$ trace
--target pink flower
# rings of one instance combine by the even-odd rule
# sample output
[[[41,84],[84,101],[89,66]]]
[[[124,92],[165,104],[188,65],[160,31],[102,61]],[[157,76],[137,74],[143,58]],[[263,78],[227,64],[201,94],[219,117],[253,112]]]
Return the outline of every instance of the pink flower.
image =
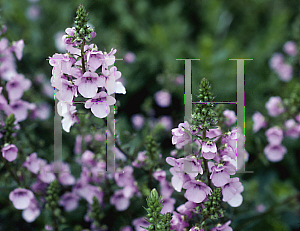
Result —
[[[226,109],[223,113],[223,114],[225,117],[225,122],[224,122],[227,126],[231,126],[233,124],[237,121],[237,118],[235,112],[231,110]]]
[[[31,198],[32,200],[34,198],[34,194],[30,190],[23,188],[16,188],[16,189],[11,192],[10,191],[9,198],[12,202],[15,208],[21,210],[28,208],[31,202]]]
[[[280,67],[284,60],[284,56],[283,55],[279,53],[275,53],[275,55],[274,53],[271,59],[270,58],[269,64],[272,69],[276,70]]]
[[[281,98],[278,96],[274,97],[270,97],[269,101],[265,104],[266,109],[267,109],[270,116],[275,117],[281,114],[285,111]]]
[[[166,214],[168,212],[173,212],[174,210],[174,205],[176,201],[174,198],[163,198],[163,203],[162,205],[163,207],[161,211],[162,214]]]
[[[213,184],[217,187],[219,187],[223,186],[227,183],[228,183],[230,179],[230,175],[227,171],[227,167],[221,164],[220,164],[217,166],[212,166],[212,175],[211,173],[210,179],[211,179]]]
[[[259,112],[255,112],[252,117],[253,123],[253,132],[255,133],[261,129],[261,128],[265,128],[267,125],[267,124],[263,115]]]
[[[80,198],[75,194],[70,192],[66,192],[68,193],[63,194],[60,199],[59,204],[60,205],[64,207],[65,211],[69,212],[75,210],[78,206],[78,202]]]
[[[42,159],[38,158],[37,157],[37,153],[35,152],[28,156],[22,166],[27,168],[27,170],[35,174],[39,174],[38,173],[43,165],[46,165],[46,161]]]
[[[230,227],[229,226],[231,222],[230,220],[228,221],[224,224],[223,225],[219,224],[215,227],[210,230],[211,231],[232,231],[232,228]]]
[[[293,75],[293,67],[289,64],[284,63],[280,65],[281,66],[277,68],[276,71],[279,76],[280,79],[285,82],[288,82],[292,79]]]
[[[223,201],[228,202],[228,204],[232,207],[237,207],[241,205],[243,200],[241,193],[244,189],[244,188],[241,182],[239,182],[239,178],[237,177],[233,178],[231,178],[228,183],[227,183],[223,186],[222,187]]]
[[[10,101],[10,103],[9,105],[11,109],[13,114],[15,115],[16,121],[20,122],[25,120],[27,118],[28,114],[28,109],[32,109],[31,110],[35,109],[35,104],[31,104],[26,101],[25,101],[18,99],[19,100]]]
[[[265,133],[266,136],[269,143],[273,145],[277,145],[281,144],[281,142],[283,138],[283,132],[281,128],[277,126],[273,127],[272,127],[268,129]]]
[[[158,170],[154,172],[153,171],[153,176],[157,181],[162,182],[166,180],[166,172],[163,170]]]
[[[135,227],[135,231],[144,231],[145,229],[139,226],[147,227],[151,224],[145,220],[144,217],[140,217],[142,218],[137,218],[132,221],[132,225]]]
[[[17,157],[18,148],[13,144],[9,144],[9,145],[4,146],[1,151],[2,151],[2,155],[6,160],[10,162],[14,161]]]
[[[204,183],[200,181],[194,180],[193,179],[184,183],[183,188],[187,189],[185,194],[184,195],[188,200],[196,203],[200,203],[203,202],[206,197],[211,194],[211,188]]]
[[[300,123],[296,123],[294,119],[288,119],[290,120],[286,120],[284,123],[286,129],[285,134],[285,136],[292,137],[290,138],[297,139],[299,137],[300,133]]]
[[[288,55],[292,56],[296,56],[298,52],[297,48],[297,44],[294,42],[292,41],[288,41],[284,44],[283,49]]]
[[[142,115],[138,114],[135,114],[131,117],[131,121],[133,125],[134,129],[139,130],[143,127],[144,123],[144,117]]]
[[[30,88],[31,84],[31,82],[29,79],[25,79],[24,75],[22,74],[16,74],[15,77],[9,80],[6,85],[6,90],[8,91],[8,95],[10,100],[16,100],[21,98],[24,92],[25,91],[26,91]]]
[[[40,7],[37,5],[31,5],[31,6],[27,8],[26,13],[27,18],[31,19],[30,20],[34,21],[39,18],[40,14]]]
[[[264,148],[264,152],[268,160],[272,162],[277,162],[282,160],[287,151],[287,149],[282,145],[275,145],[269,144]]]
[[[132,52],[127,52],[124,56],[123,60],[124,60],[125,63],[133,63],[135,61],[136,57],[134,53]]]
[[[156,92],[154,96],[155,102],[156,100],[157,105],[163,108],[170,106],[172,98],[171,100],[171,94],[168,92],[164,90],[162,90],[157,92]]]
[[[81,95],[86,98],[91,98],[93,97],[97,94],[98,88],[99,87],[105,86],[104,78],[99,77],[97,73],[91,72],[85,72],[83,76],[82,77],[75,80],[75,84],[78,86],[78,90]]]
[[[24,211],[23,209],[22,216],[26,222],[30,223],[34,221],[40,214],[41,212],[40,207],[38,202],[34,197],[32,200],[31,198],[30,204]]]
[[[189,223],[183,219],[183,216],[181,214],[174,211],[173,210],[173,215],[171,221],[171,229],[176,231],[180,231],[185,230],[183,229],[189,226]]]
[[[158,119],[159,123],[160,123],[164,126],[165,130],[169,131],[170,130],[172,129],[173,125],[172,117],[170,116],[162,116]]]
[[[115,191],[113,196],[111,197],[110,198],[110,204],[115,205],[115,206],[118,211],[122,211],[126,210],[129,206],[130,205],[130,201],[128,197],[125,197],[123,188]]]
[[[176,128],[172,129],[172,144],[175,145],[176,148],[179,149],[184,148],[182,147],[188,143],[191,143],[191,137],[189,133],[188,132],[190,128],[190,126],[186,120],[184,123],[180,123],[178,127],[179,128]]]
[[[16,56],[18,60],[21,60],[23,55],[24,42],[23,39],[15,42],[14,41],[11,47],[11,51],[14,51]]]
[[[102,91],[98,93],[91,99],[87,100],[85,104],[85,108],[91,108],[92,113],[97,117],[99,118],[103,118],[107,116],[110,112],[110,108],[109,105],[114,105],[116,102],[115,98],[114,98],[111,96],[107,95],[107,93],[103,91]]]
[[[184,82],[184,76],[182,75],[180,75],[176,77],[174,81],[176,85],[182,85]]]
[[[214,142],[209,141],[207,142],[202,142],[202,156],[206,159],[213,159],[216,155],[217,154],[217,150],[216,143]]]

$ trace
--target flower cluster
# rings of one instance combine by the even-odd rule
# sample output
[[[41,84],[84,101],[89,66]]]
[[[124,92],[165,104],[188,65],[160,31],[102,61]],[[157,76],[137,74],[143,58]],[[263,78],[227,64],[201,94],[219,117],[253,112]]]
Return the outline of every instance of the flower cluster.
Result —
[[[270,117],[266,118],[259,112],[255,112],[252,117],[253,123],[253,132],[256,133],[261,129],[265,129],[265,135],[268,142],[263,151],[267,159],[272,162],[278,162],[282,160],[287,152],[287,148],[281,144],[285,136],[294,139],[300,138],[300,106],[299,108],[300,101],[300,84],[297,82],[289,98],[283,99],[279,96],[273,96],[266,102],[265,107]],[[280,77],[282,81],[287,82],[291,80],[292,76],[293,65],[298,65],[297,59],[298,57],[297,43],[288,40],[283,47],[285,53],[289,55],[291,64],[284,63],[284,56],[281,54],[275,53],[270,60],[270,65],[271,69],[275,70]]]
[[[202,215],[197,219],[201,221],[189,230],[206,230],[206,223],[207,219],[215,220],[224,217],[224,213],[221,207],[221,202],[227,202],[230,206],[235,207],[240,206],[243,200],[241,193],[244,189],[238,177],[231,178],[230,176],[234,175],[238,167],[237,160],[238,157],[243,157],[246,152],[241,146],[238,141],[241,136],[240,129],[234,128],[228,132],[222,133],[221,128],[216,126],[219,118],[213,109],[214,105],[212,103],[208,104],[202,102],[212,102],[214,98],[210,92],[210,86],[207,80],[203,79],[200,85],[200,89],[199,102],[192,117],[193,126],[186,121],[179,124],[179,127],[172,130],[172,143],[175,144],[177,149],[181,149],[185,146],[195,144],[196,150],[182,158],[167,157],[166,162],[171,165],[170,172],[172,175],[172,185],[176,191],[180,192],[185,189],[184,197],[188,200],[185,204],[177,208],[179,214],[173,211],[173,217],[171,221],[171,228],[175,230],[182,230],[190,225],[185,218],[190,219],[195,216]],[[229,126],[236,122],[236,117],[233,111],[225,110],[224,115],[226,118],[226,125]],[[230,220],[223,225],[226,230],[232,230],[229,226]],[[219,223],[213,230],[220,230],[221,225]],[[218,149],[217,144],[222,145]]]
[[[93,44],[87,45],[86,43],[96,36],[95,31],[87,26],[87,14],[84,7],[81,4],[78,8],[75,23],[76,27],[68,28],[65,30],[66,34],[62,38],[66,46],[67,53],[63,54],[55,54],[49,58],[50,65],[53,66],[51,82],[53,87],[59,91],[54,95],[59,101],[57,110],[59,115],[63,117],[62,122],[63,129],[68,133],[71,126],[75,123],[80,123],[76,113],[76,105],[74,105],[74,98],[80,94],[83,98],[82,101],[76,101],[77,103],[84,102],[84,107],[91,110],[94,115],[99,118],[105,118],[110,112],[110,106],[115,104],[116,100],[113,96],[114,93],[121,93],[125,95],[126,91],[120,79],[121,74],[114,65],[116,49],[112,48],[109,53],[103,52],[98,49],[97,45]],[[101,68],[99,73],[95,72]]]
[[[293,63],[296,62],[296,57],[298,53],[297,44],[292,41],[288,41],[284,44],[283,48],[284,52],[289,56],[287,61],[285,63],[285,59],[283,54],[279,53],[275,53],[270,60],[269,63],[270,68],[276,72],[276,73],[282,81],[287,82],[291,81],[291,80],[293,76]]]

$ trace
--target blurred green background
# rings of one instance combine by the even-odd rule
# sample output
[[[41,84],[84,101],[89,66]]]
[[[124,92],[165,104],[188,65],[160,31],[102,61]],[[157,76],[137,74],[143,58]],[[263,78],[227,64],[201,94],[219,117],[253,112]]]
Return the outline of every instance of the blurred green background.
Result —
[[[109,52],[112,47],[117,49],[116,58],[122,59],[127,52],[134,52],[136,59],[132,64],[117,60],[115,64],[122,74],[127,92],[126,95],[116,95],[119,102],[117,118],[120,128],[133,132],[130,119],[132,115],[138,113],[156,118],[162,115],[172,115],[174,128],[183,121],[184,107],[184,85],[178,85],[174,82],[176,77],[184,74],[184,62],[175,60],[179,58],[201,59],[201,61],[192,61],[192,85],[193,101],[196,101],[197,88],[202,78],[207,78],[210,82],[217,101],[236,101],[236,62],[228,59],[243,58],[253,59],[253,61],[245,61],[245,88],[246,148],[250,155],[250,162],[255,161],[255,174],[244,175],[245,182],[244,205],[236,212],[241,214],[248,210],[247,206],[252,207],[267,200],[266,204],[273,204],[287,197],[290,192],[299,191],[300,187],[299,173],[300,153],[299,141],[287,139],[284,144],[288,149],[291,157],[286,157],[281,163],[267,164],[260,159],[265,142],[264,133],[252,134],[252,115],[256,110],[267,116],[265,104],[271,96],[288,97],[293,87],[299,80],[299,65],[294,68],[294,77],[289,83],[283,83],[270,69],[268,63],[274,52],[282,52],[282,46],[286,41],[293,40],[299,44],[299,31],[300,1],[284,1],[280,0],[270,1],[257,0],[247,1],[234,0],[228,1],[212,0],[208,1],[192,0],[183,1],[179,0],[94,0],[50,0],[31,1],[19,0],[1,0],[1,19],[8,29],[5,35],[11,41],[24,39],[25,45],[22,60],[17,63],[18,71],[34,82],[31,91],[26,92],[23,98],[31,102],[47,102],[54,107],[54,100],[42,94],[42,85],[35,82],[37,74],[43,74],[46,82],[50,82],[51,70],[47,58],[55,53],[62,53],[55,44],[58,33],[63,32],[68,27],[72,27],[76,9],[80,3],[84,5],[89,13],[90,23],[95,29],[97,35],[91,42],[97,44],[99,50],[105,50]],[[296,230],[300,219],[287,213],[278,219],[272,215],[267,214],[263,221],[244,229],[238,226],[241,217],[233,224],[234,230]],[[52,131],[53,113],[47,121],[43,121],[29,129],[28,133],[34,130],[32,141],[38,136],[44,142],[34,150],[46,158],[53,149],[53,138],[48,136]],[[172,96],[172,104],[166,108],[158,107],[153,98],[154,93],[163,89],[169,91]],[[63,150],[72,154],[76,128],[71,135],[64,133],[65,145]],[[171,150],[171,132],[165,132],[161,142],[166,150]],[[262,141],[262,145],[258,148],[255,137]],[[235,107],[231,105],[227,108],[237,111]],[[50,147],[46,151],[44,147]]]

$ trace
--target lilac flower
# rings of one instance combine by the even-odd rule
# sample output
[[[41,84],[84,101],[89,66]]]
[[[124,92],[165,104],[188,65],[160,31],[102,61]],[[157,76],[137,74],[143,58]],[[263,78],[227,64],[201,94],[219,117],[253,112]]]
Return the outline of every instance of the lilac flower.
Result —
[[[52,165],[48,165],[50,164],[42,166],[40,172],[38,176],[38,179],[45,183],[50,183],[56,179],[54,172],[53,174],[53,169]]]
[[[11,51],[14,51],[16,56],[18,60],[21,60],[23,55],[24,42],[23,39],[15,42],[14,41],[11,47]]]
[[[34,120],[35,119],[45,120],[49,118],[52,108],[48,103],[45,102],[40,104],[37,106],[38,107],[34,109],[31,114],[30,119]]]
[[[174,81],[176,85],[182,85],[184,82],[184,76],[182,75],[180,75],[176,77]]]
[[[151,224],[145,220],[144,217],[140,217],[142,218],[137,218],[132,221],[132,225],[135,227],[135,231],[144,231],[145,229],[140,227],[140,226],[147,227]]]
[[[160,184],[160,188],[161,188],[160,192],[162,197],[167,198],[171,197],[172,193],[173,193],[174,189],[171,184],[171,183],[165,180],[166,181],[161,181]]]
[[[270,116],[275,117],[281,114],[285,111],[281,98],[278,96],[274,97],[270,97],[269,101],[265,104],[266,109],[267,109]]]
[[[62,126],[65,132],[70,132],[70,127],[74,125],[75,123],[79,123],[80,122],[76,114],[77,110],[76,111],[76,106],[72,106],[69,104],[63,104],[67,107],[63,107],[66,109],[63,109],[62,114],[63,118],[64,117],[61,122],[62,122]],[[59,104],[58,105],[59,107]]]
[[[69,212],[75,210],[78,206],[78,202],[79,198],[76,194],[69,192],[67,192],[61,196],[59,203],[59,205],[64,207],[65,211]]]
[[[27,168],[27,170],[35,174],[38,174],[39,170],[40,172],[41,166],[42,166],[46,165],[46,161],[42,159],[38,158],[37,157],[37,153],[35,152],[28,156],[22,166]]]
[[[92,113],[97,117],[99,118],[103,118],[107,116],[110,112],[110,108],[109,105],[114,105],[116,102],[115,98],[114,98],[111,96],[107,95],[107,93],[103,91],[102,91],[98,93],[91,99],[87,100],[85,104],[85,108],[91,108]]]
[[[284,56],[283,55],[279,53],[274,53],[269,62],[270,67],[275,70],[278,70],[278,67],[279,69],[284,60]]]
[[[99,77],[97,73],[93,72],[85,72],[82,77],[75,80],[75,84],[78,86],[78,90],[81,95],[86,98],[90,98],[94,97],[97,93],[98,89],[98,87],[102,87],[105,86],[104,78]]]
[[[139,130],[143,127],[144,123],[144,117],[142,115],[138,114],[135,114],[131,117],[131,121],[133,125],[134,129]]]
[[[201,203],[207,196],[211,194],[211,188],[204,183],[198,180],[191,179],[191,180],[184,183],[183,188],[187,189],[184,195],[188,200],[197,203]]]
[[[285,82],[289,82],[292,79],[293,75],[293,67],[289,64],[284,63],[282,64],[281,64],[279,68],[276,71],[279,76],[280,79]]]
[[[15,77],[9,80],[6,85],[6,89],[10,100],[16,100],[21,98],[23,94],[23,92],[28,90],[29,89],[31,85],[31,81],[29,79],[25,79],[24,75],[22,74],[16,74]]]
[[[126,226],[122,228],[121,227],[120,231],[133,231],[132,227],[130,226]]]
[[[145,162],[145,161],[148,157],[146,155],[146,151],[142,151],[138,152],[138,155],[136,159],[132,162],[132,166],[136,167],[137,168],[141,168],[139,167],[144,166]]]
[[[256,211],[259,213],[261,213],[265,211],[266,209],[265,205],[261,204],[260,204],[256,206]]]
[[[265,133],[266,136],[269,143],[273,145],[277,145],[281,144],[283,137],[283,132],[281,128],[277,126],[273,127],[272,127],[268,129]]]
[[[287,151],[286,147],[285,147],[282,145],[275,145],[269,144],[264,148],[264,152],[268,160],[273,162],[277,162],[282,160]]]
[[[300,133],[300,123],[296,123],[294,119],[290,119],[284,122],[284,124],[286,129],[285,136],[292,137],[290,138],[297,139],[299,137]]]
[[[173,125],[172,118],[171,116],[162,116],[158,119],[159,123],[160,123],[164,126],[165,130],[169,131],[169,129],[170,131]]]
[[[163,108],[170,106],[171,102],[172,98],[171,100],[171,95],[168,91],[162,90],[157,92],[156,92],[154,96],[155,102],[156,100],[157,105]]]
[[[261,129],[261,128],[265,128],[267,125],[267,124],[263,115],[259,112],[255,112],[252,117],[253,123],[253,132],[255,133]]]
[[[124,55],[123,59],[125,63],[129,63],[129,64],[134,62],[136,58],[135,54],[132,52],[128,52]]]
[[[235,112],[231,110],[226,109],[223,113],[223,114],[225,117],[226,118],[224,123],[229,127],[230,126],[236,122],[237,118]]]
[[[83,164],[89,166],[94,166],[96,163],[95,159],[94,161],[95,155],[92,151],[88,150],[87,150],[82,154],[81,159],[81,164]]]
[[[197,207],[197,203],[195,203],[191,201],[187,201],[186,203],[179,206],[178,206],[176,210],[181,214],[183,214],[187,216],[188,219],[189,217],[189,220],[192,216],[192,209],[196,207]]]
[[[114,174],[114,178],[116,182],[119,187],[123,187],[130,184],[134,181],[132,174],[133,174],[133,168],[129,165],[130,166],[125,166],[123,169],[124,173],[120,172],[115,172]]]
[[[209,141],[205,142],[202,142],[202,156],[206,159],[212,159],[216,156],[217,152],[217,150],[216,143],[214,142]]]
[[[223,186],[222,187],[223,201],[227,202],[231,207],[237,207],[241,205],[243,200],[241,193],[244,189],[244,188],[241,182],[239,182],[239,178],[237,177],[233,178],[231,178],[228,183]]]
[[[169,172],[173,175],[171,180],[172,184],[172,185],[177,192],[181,192],[181,190],[183,186],[183,184],[191,179],[188,175],[183,172],[183,169],[182,172],[180,172],[176,171],[175,168],[170,168]]]
[[[219,224],[215,227],[210,230],[211,231],[232,231],[232,228],[230,227],[229,226],[231,222],[231,220],[228,221],[224,224],[223,225]]]
[[[222,164],[218,164],[218,166],[212,166],[212,173],[210,177],[210,180],[211,178],[213,184],[217,187],[219,187],[223,186],[227,183],[228,183],[230,179],[230,175],[227,171],[226,166],[225,166]]]
[[[130,201],[129,198],[126,197],[125,198],[123,189],[120,189],[115,191],[113,196],[110,197],[110,204],[114,205],[118,211],[122,211],[126,210],[129,206],[130,205]]]
[[[182,147],[188,143],[191,143],[191,137],[189,133],[188,132],[190,128],[190,126],[186,120],[184,123],[180,123],[178,127],[179,128],[176,128],[172,129],[172,144],[175,145],[176,148],[179,149],[184,148]]]
[[[29,206],[22,212],[22,216],[26,222],[30,223],[34,221],[40,214],[41,212],[40,207],[37,200],[34,198],[32,199],[31,200]]]
[[[162,214],[166,214],[168,212],[173,212],[174,210],[174,205],[176,201],[174,198],[163,198],[163,207],[161,211]]]
[[[1,149],[2,153],[2,155],[6,160],[10,162],[14,161],[17,157],[18,148],[13,144],[9,144],[7,145],[6,145]]]
[[[158,170],[154,172],[153,171],[153,176],[156,180],[160,182],[160,183],[165,181],[166,179],[166,172],[163,170]]]
[[[297,48],[297,44],[294,42],[292,41],[288,41],[284,44],[283,49],[288,55],[292,56],[296,56],[298,52]]]
[[[173,210],[173,215],[171,221],[171,227],[170,227],[171,229],[176,231],[180,231],[185,230],[183,229],[189,226],[189,224],[186,220],[185,222],[184,216],[174,211]]]
[[[27,118],[28,114],[28,109],[32,109],[31,110],[35,109],[35,105],[19,99],[18,100],[10,101],[10,103],[9,105],[11,109],[13,114],[15,115],[16,121],[20,122],[25,120]]]
[[[12,202],[15,208],[21,210],[28,208],[31,202],[31,198],[32,200],[34,198],[34,194],[30,190],[23,188],[16,188],[9,194],[9,198]]]
[[[70,185],[74,185],[76,180],[75,181],[75,177],[70,173],[70,168],[68,164],[66,163],[61,163],[61,172],[59,174],[58,179],[61,184],[66,186]],[[54,170],[54,163],[52,163],[52,167]]]

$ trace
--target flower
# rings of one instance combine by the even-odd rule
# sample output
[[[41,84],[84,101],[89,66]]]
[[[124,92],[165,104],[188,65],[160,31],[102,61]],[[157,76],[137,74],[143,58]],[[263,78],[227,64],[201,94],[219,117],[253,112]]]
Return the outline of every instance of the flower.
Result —
[[[31,202],[31,199],[35,198],[33,192],[27,189],[23,188],[16,188],[9,194],[9,198],[12,202],[15,208],[20,210],[28,208]]]
[[[157,105],[163,108],[170,106],[171,102],[171,95],[168,91],[162,90],[157,92],[156,92],[154,96],[155,102],[156,100]]]
[[[239,178],[237,177],[233,178],[231,178],[228,183],[227,183],[223,186],[222,187],[223,201],[227,202],[231,207],[237,207],[241,205],[243,200],[241,193],[244,189],[244,188],[241,182],[239,182]]]
[[[30,204],[24,211],[23,209],[22,216],[26,222],[30,223],[34,221],[40,214],[41,212],[38,202],[35,198],[31,199]]]
[[[14,51],[16,56],[18,60],[21,60],[23,55],[24,41],[22,38],[21,40],[14,42],[13,43],[11,47],[11,51]]]
[[[91,98],[95,96],[97,94],[98,88],[99,87],[105,86],[104,78],[99,77],[97,73],[93,72],[85,72],[82,77],[75,80],[75,84],[78,86],[78,90],[81,95],[86,98]]]
[[[283,132],[281,128],[277,126],[273,127],[272,127],[268,129],[265,133],[266,136],[269,143],[273,145],[277,145],[281,144],[281,142],[283,138]]]
[[[282,81],[287,82],[291,80],[293,76],[293,68],[290,64],[282,63],[278,69],[276,71],[279,76],[279,77]]]
[[[217,154],[217,150],[216,143],[214,142],[209,141],[207,142],[202,142],[202,156],[206,159],[213,159],[216,155]]]
[[[113,196],[111,197],[110,198],[110,204],[115,205],[115,206],[118,211],[122,211],[126,210],[129,206],[130,205],[130,201],[128,197],[125,197],[123,188],[115,191]]]
[[[6,89],[8,93],[9,99],[10,100],[16,100],[21,98],[23,94],[23,92],[28,90],[29,89],[31,85],[31,81],[29,79],[25,79],[25,78],[23,74],[16,74],[15,77],[9,80],[6,85]]]
[[[42,159],[38,158],[37,157],[37,153],[35,152],[33,153],[31,153],[31,155],[27,157],[25,162],[24,162],[22,166],[27,168],[27,170],[37,175],[41,168],[41,166],[46,165],[46,161]]]
[[[228,126],[231,126],[233,124],[237,121],[237,118],[235,112],[231,110],[226,109],[223,113],[224,117],[225,115],[225,119],[224,123]]]
[[[264,149],[264,153],[269,161],[273,162],[277,162],[282,160],[287,151],[286,147],[285,147],[282,145],[278,145],[268,144]]]
[[[178,127],[179,128],[176,128],[172,129],[172,144],[175,145],[176,148],[179,149],[184,148],[182,147],[188,143],[191,143],[191,137],[189,133],[188,132],[190,128],[190,126],[186,120],[184,123],[180,123]]]
[[[192,179],[183,184],[183,188],[187,189],[184,195],[188,200],[197,203],[202,203],[209,193],[210,196],[212,190],[211,189],[211,188],[204,183],[203,182],[196,180]]]
[[[288,41],[284,44],[283,49],[288,55],[292,56],[296,56],[298,52],[297,48],[297,44],[294,42],[292,41]]]
[[[2,151],[2,155],[6,160],[10,162],[14,161],[17,157],[18,148],[13,144],[8,144],[3,147],[1,151]]]
[[[62,195],[60,199],[59,204],[60,205],[64,207],[65,211],[69,212],[75,210],[78,206],[78,202],[79,198],[75,193],[67,192],[66,193]]]
[[[252,117],[253,123],[253,132],[255,133],[261,129],[261,128],[265,128],[267,125],[267,124],[263,115],[259,112],[255,112]]]
[[[125,63],[129,63],[129,64],[134,62],[136,58],[135,54],[132,52],[128,52],[124,55],[123,59]]]
[[[267,109],[270,116],[275,117],[281,114],[285,111],[281,98],[278,96],[274,97],[270,97],[269,101],[265,104],[266,109]]]
[[[142,115],[138,114],[135,114],[131,117],[131,121],[133,125],[134,129],[139,130],[143,127],[144,123],[144,117]]]
[[[114,105],[116,102],[115,98],[114,98],[111,96],[107,95],[107,93],[103,91],[102,91],[98,93],[91,99],[87,100],[85,104],[85,108],[91,108],[92,113],[97,117],[99,118],[103,118],[107,116],[110,112],[110,108],[109,105]]]
[[[223,225],[219,224],[215,227],[210,230],[211,231],[232,231],[232,228],[230,227],[229,226],[231,222],[231,220],[228,221],[224,224]]]
[[[280,67],[284,60],[284,56],[283,55],[279,53],[274,53],[269,62],[270,67],[275,70],[276,70]]]
[[[226,169],[228,168],[224,165],[220,164],[217,165],[219,166],[212,166],[211,171],[212,169],[212,175],[211,173],[210,179],[211,179],[213,184],[217,187],[219,187],[223,186],[230,181],[230,176]]]

